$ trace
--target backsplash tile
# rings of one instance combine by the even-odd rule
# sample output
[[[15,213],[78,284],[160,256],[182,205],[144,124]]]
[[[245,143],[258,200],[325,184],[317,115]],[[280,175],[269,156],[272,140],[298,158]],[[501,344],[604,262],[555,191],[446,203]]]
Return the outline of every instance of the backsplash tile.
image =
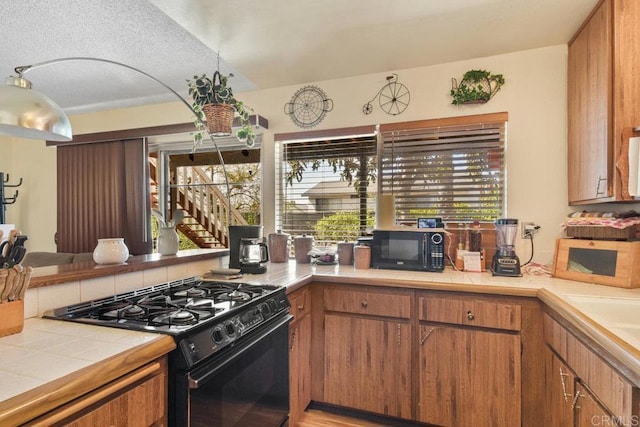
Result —
[[[186,264],[178,264],[176,265],[172,265],[167,267],[167,280],[172,281],[182,279],[189,276],[188,269]]]
[[[115,277],[115,284],[116,294],[118,294],[133,291],[142,287],[143,287],[144,279],[143,271],[138,271],[134,272],[117,274]]]
[[[115,294],[115,275],[109,276],[101,277],[80,281],[80,293],[81,301],[86,301],[111,296]]]
[[[143,286],[150,286],[155,285],[160,283],[164,283],[168,281],[167,276],[167,267],[161,267],[159,268],[148,269],[143,271]]]
[[[80,282],[78,281],[56,285],[48,286],[37,288],[38,294],[38,315],[41,316],[45,311],[53,308],[75,304],[81,302]]]

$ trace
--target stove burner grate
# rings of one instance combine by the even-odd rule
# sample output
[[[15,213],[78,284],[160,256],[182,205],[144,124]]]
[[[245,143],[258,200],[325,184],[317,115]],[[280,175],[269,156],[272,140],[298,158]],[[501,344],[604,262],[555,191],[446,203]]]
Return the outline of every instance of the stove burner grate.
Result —
[[[236,289],[230,292],[224,291],[217,295],[217,298],[221,301],[243,302],[248,301],[252,299],[252,295],[246,292],[238,291],[240,290]]]
[[[190,287],[190,288],[183,290],[176,291],[174,295],[178,297],[185,297],[189,298],[200,297],[204,297],[208,294],[207,293],[206,289],[204,289],[197,287]]]
[[[153,313],[149,319],[149,325],[154,326],[166,325],[171,326],[173,325],[178,326],[192,325],[198,323],[200,318],[200,314],[192,310],[176,307],[177,308],[168,309],[161,312]]]

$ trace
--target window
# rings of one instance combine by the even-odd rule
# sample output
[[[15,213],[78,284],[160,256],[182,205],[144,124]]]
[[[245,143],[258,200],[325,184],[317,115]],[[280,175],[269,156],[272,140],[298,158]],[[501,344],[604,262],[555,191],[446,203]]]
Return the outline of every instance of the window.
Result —
[[[449,222],[477,220],[492,221],[505,215],[505,175],[504,160],[507,113],[491,114],[380,125],[378,133],[372,127],[360,128],[361,132],[355,136],[351,129],[276,135],[277,152],[276,227],[293,235],[313,235],[319,244],[331,244],[346,239],[352,241],[374,227],[375,194],[395,194],[396,221],[413,224],[420,217],[440,217]]]
[[[295,236],[312,234],[319,245],[326,244],[330,245],[346,239],[352,241],[362,234],[365,230],[373,228],[373,210],[375,205],[376,183],[376,139],[374,127],[336,130],[333,135],[320,132],[311,132],[276,135],[277,175],[276,228]]]
[[[476,116],[382,125],[380,130],[381,138],[381,154],[379,160],[379,172],[381,194],[395,194],[396,220],[411,223],[420,217],[440,217],[449,221],[466,221],[473,220],[492,221],[505,215],[505,184],[504,159],[507,113],[498,113]]]

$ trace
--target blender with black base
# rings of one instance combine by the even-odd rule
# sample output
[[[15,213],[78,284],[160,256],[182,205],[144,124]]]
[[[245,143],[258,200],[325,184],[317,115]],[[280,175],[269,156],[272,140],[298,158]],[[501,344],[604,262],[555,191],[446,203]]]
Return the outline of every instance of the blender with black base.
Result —
[[[522,276],[520,268],[520,261],[515,252],[515,241],[518,229],[518,219],[501,218],[495,221],[497,249],[492,262],[492,275],[499,276],[518,277]]]

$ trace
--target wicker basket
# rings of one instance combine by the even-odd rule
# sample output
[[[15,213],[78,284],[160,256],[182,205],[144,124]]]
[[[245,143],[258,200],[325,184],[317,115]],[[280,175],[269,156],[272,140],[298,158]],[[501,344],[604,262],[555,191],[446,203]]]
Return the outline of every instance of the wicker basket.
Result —
[[[219,137],[222,136],[229,136],[232,132],[232,127],[235,110],[233,106],[229,104],[207,104],[202,107],[206,118],[208,130],[211,135]]]
[[[582,225],[580,226],[567,226],[565,230],[567,237],[586,239],[603,240],[635,240],[640,238],[640,227],[637,225],[627,227],[623,229],[613,228],[613,227],[589,225]]]

